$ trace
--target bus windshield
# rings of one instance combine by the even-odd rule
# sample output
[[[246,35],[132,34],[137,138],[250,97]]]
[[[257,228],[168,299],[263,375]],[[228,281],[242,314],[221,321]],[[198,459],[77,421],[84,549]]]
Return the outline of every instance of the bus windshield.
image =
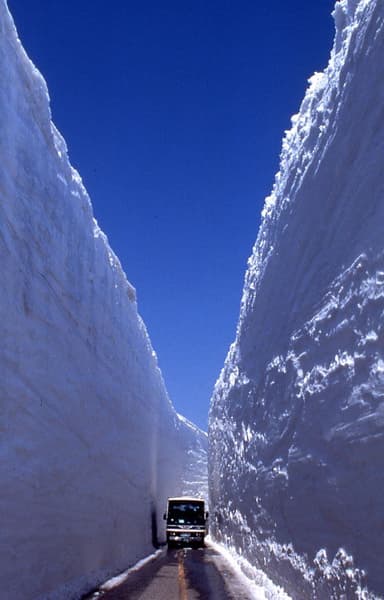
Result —
[[[204,502],[181,501],[169,502],[168,521],[181,524],[204,524]]]

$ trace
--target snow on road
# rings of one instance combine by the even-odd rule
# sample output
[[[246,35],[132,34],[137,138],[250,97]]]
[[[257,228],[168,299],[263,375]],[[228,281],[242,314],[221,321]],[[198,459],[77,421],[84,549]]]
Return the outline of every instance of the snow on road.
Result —
[[[104,600],[196,600],[201,597],[207,600],[289,600],[289,596],[272,584],[264,574],[260,573],[258,584],[247,578],[227,551],[215,543],[208,542],[205,549],[180,548],[173,550],[161,550],[147,557],[147,559],[138,563],[132,568],[104,583],[98,590],[87,596],[82,600],[96,600],[100,597]]]

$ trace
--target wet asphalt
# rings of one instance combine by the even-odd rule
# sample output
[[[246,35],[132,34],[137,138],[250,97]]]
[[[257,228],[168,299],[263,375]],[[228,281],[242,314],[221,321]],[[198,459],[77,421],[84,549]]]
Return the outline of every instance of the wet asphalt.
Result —
[[[106,590],[102,587],[91,595],[87,596],[87,600],[234,600],[251,600],[252,596],[237,579],[230,566],[221,555],[212,548],[208,546],[199,549],[187,548],[164,549],[161,554],[136,571],[131,572],[124,581],[112,589]]]

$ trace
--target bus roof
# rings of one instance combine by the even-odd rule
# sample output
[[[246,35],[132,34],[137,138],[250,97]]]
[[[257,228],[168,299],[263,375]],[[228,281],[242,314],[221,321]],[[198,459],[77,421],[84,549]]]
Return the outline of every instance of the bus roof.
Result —
[[[185,496],[181,496],[183,497],[172,497],[168,498],[168,502],[173,501],[179,501],[198,502],[204,502],[204,499],[202,498],[191,497]]]

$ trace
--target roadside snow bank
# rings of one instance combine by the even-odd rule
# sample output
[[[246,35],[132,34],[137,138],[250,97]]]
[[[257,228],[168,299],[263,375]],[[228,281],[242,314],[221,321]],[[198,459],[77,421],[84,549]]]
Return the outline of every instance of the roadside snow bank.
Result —
[[[248,561],[238,554],[236,550],[229,545],[225,546],[214,542],[208,536],[208,545],[221,555],[229,565],[238,579],[249,592],[251,596],[254,600],[291,600],[290,596],[284,592],[284,590],[273,584],[263,571],[255,567]]]
[[[0,293],[0,361],[1,375],[0,510],[2,517],[0,540],[1,597],[15,600],[43,598],[77,598],[83,592],[151,552],[156,535],[163,535],[162,516],[168,495],[182,494],[187,485],[200,491],[206,486],[206,435],[178,417],[169,401],[146,329],[137,312],[136,294],[93,217],[90,200],[77,172],[69,164],[65,142],[52,124],[46,83],[26,55],[18,39],[4,0],[0,0],[0,194],[0,254],[2,281]],[[185,472],[192,478],[186,482]]]
[[[296,598],[368,597],[364,582],[377,593],[384,593],[383,557],[384,437],[384,254],[383,238],[384,206],[384,4],[376,0],[342,0],[335,5],[336,36],[326,72],[312,76],[305,98],[283,142],[279,172],[270,197],[266,199],[261,228],[247,269],[237,334],[215,388],[210,410],[210,459],[211,529],[215,538],[236,548],[239,554],[266,572]]]

